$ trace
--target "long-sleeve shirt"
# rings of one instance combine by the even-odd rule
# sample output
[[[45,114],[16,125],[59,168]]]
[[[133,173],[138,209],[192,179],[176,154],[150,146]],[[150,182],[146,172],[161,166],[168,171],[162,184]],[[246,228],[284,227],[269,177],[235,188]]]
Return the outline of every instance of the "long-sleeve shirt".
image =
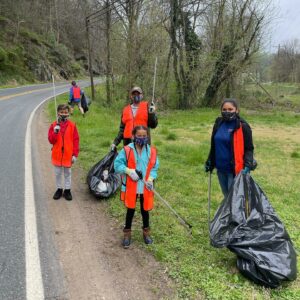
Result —
[[[76,125],[74,130],[73,137],[73,155],[76,157],[78,157],[79,153],[79,135]],[[58,134],[54,132],[54,127],[52,123],[48,131],[48,141],[53,145],[57,142]],[[60,131],[63,136],[65,132],[69,121],[68,120],[64,122],[60,122]]]
[[[134,143],[130,143],[128,146],[133,149],[136,162],[136,170],[138,170],[142,172],[143,176],[144,179],[145,178],[148,164],[149,163],[150,155],[150,147],[149,145],[143,146],[141,154],[138,154],[137,150],[135,148]],[[119,153],[114,162],[114,169],[116,173],[125,174],[127,166],[127,161],[126,154],[124,149],[122,149]],[[151,169],[149,177],[151,177],[154,179],[158,178],[157,177],[157,173],[159,166],[159,161],[157,156],[156,162],[153,168]],[[144,188],[144,184],[142,180],[139,180],[137,186],[137,194],[143,194]],[[123,181],[121,190],[124,191],[126,190],[126,176],[123,176]]]

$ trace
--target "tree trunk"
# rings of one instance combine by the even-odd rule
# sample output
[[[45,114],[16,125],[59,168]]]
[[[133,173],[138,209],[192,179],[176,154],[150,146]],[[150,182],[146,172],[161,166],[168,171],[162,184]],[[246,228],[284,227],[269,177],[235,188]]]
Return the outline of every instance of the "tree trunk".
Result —
[[[234,55],[234,45],[225,45],[222,50],[220,57],[216,62],[213,75],[209,84],[206,90],[204,98],[204,105],[207,106],[212,106],[215,99],[217,93],[223,81],[227,78],[226,74],[225,74],[229,64],[232,59]]]

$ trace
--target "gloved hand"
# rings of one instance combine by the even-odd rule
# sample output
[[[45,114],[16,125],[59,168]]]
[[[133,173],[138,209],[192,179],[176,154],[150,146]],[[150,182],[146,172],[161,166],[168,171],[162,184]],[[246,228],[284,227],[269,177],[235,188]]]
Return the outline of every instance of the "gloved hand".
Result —
[[[152,104],[149,106],[149,113],[154,113],[156,108],[155,107],[154,103],[150,103]]]
[[[250,168],[249,167],[245,167],[242,171],[242,174],[250,174]]]
[[[77,160],[76,156],[73,155],[72,158],[72,163],[73,165],[76,161]]]
[[[150,191],[152,191],[154,188],[153,181],[151,180],[149,180],[145,182],[146,188]]]
[[[111,145],[111,151],[115,151],[116,150],[116,146],[113,142]]]
[[[212,172],[213,168],[212,169],[211,161],[209,160],[207,160],[204,166],[205,170],[205,172]]]
[[[135,170],[133,169],[126,168],[126,171],[125,171],[127,175],[129,175],[132,180],[134,181],[138,181],[139,179],[139,177]]]
[[[60,130],[60,126],[58,123],[54,128],[54,133],[56,133],[57,134]]]

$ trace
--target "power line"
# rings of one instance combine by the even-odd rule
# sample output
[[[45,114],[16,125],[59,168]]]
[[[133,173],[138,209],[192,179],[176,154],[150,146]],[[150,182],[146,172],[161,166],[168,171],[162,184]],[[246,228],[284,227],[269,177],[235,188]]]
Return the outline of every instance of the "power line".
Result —
[[[111,5],[112,6],[117,3],[117,4],[117,7],[113,7],[116,9],[122,6],[125,2],[123,4],[122,2],[118,3],[117,2],[119,1],[116,0],[110,3],[106,6],[95,12],[86,17],[87,20],[90,21],[91,21],[98,18],[99,17],[100,17],[107,12],[108,9],[111,9]],[[127,0],[126,1],[127,3]],[[98,14],[100,15],[97,15]]]
[[[91,20],[87,20],[88,27],[89,26],[95,24],[102,19],[100,18],[107,13],[107,9],[105,12],[104,10],[102,14],[97,16],[98,17]],[[117,8],[121,7],[120,3],[119,6],[116,6],[115,9],[119,9]]]

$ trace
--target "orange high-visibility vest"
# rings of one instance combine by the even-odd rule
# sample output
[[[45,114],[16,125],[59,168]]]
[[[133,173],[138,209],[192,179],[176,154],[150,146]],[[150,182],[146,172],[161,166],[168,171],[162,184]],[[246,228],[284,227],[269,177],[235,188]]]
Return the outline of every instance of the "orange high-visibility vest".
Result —
[[[234,156],[235,168],[235,174],[237,175],[244,167],[244,139],[242,127],[242,123],[239,128],[234,132],[233,139]]]
[[[71,167],[72,163],[73,147],[73,137],[75,126],[75,124],[70,121],[67,121],[68,123],[63,136],[59,130],[58,134],[57,142],[53,145],[52,152],[52,164],[56,166],[65,167]],[[55,127],[57,123],[56,121],[52,124],[54,128]]]
[[[125,130],[124,128],[123,138],[127,139],[131,139],[132,137],[132,132],[134,127],[138,125],[142,125],[143,126],[148,127],[148,102],[142,101],[139,105],[135,117],[133,116],[132,109],[130,105],[127,105],[123,110],[122,117],[122,121],[124,125],[125,123]]]
[[[135,209],[136,205],[137,189],[137,182],[132,180],[130,176],[126,175],[126,191],[124,192],[121,191],[121,199],[124,203],[127,208]],[[143,206],[146,211],[152,210],[154,205],[154,192],[147,189],[144,184],[143,197],[144,195],[144,201]],[[134,154],[134,150],[128,146],[125,146],[124,148],[127,160],[127,167],[131,169],[136,169],[136,162]],[[156,148],[152,147],[151,148],[150,156],[146,172],[145,181],[147,181],[149,177],[151,169],[156,165],[157,152]]]
[[[80,99],[81,98],[80,89],[79,87],[73,87],[73,98],[76,99]]]

